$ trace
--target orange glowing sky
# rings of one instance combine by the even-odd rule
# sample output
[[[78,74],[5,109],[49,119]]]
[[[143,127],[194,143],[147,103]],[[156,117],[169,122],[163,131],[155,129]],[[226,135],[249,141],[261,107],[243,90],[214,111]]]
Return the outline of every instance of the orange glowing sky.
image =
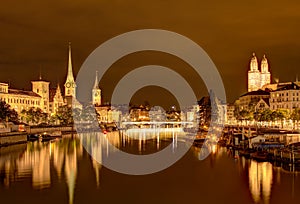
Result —
[[[249,60],[254,50],[260,60],[265,52],[269,61],[273,77],[280,78],[280,81],[291,81],[299,74],[300,58],[300,2],[296,0],[292,1],[265,0],[239,1],[210,1],[188,0],[184,1],[164,0],[141,1],[133,0],[64,0],[56,1],[44,0],[40,1],[36,0],[22,1],[1,1],[0,14],[0,55],[1,83],[10,81],[11,87],[30,89],[30,80],[38,78],[41,69],[43,78],[51,82],[51,86],[55,86],[58,82],[63,85],[66,74],[68,41],[72,41],[73,55],[73,63],[75,75],[84,61],[91,52],[102,43],[115,36],[132,30],[150,28],[170,30],[186,36],[200,45],[208,54],[216,65],[223,79],[228,99],[231,102],[246,91],[246,77]],[[150,53],[147,52],[126,57],[112,66],[122,66],[126,71],[135,67],[149,64],[153,60],[157,64],[166,65],[189,77],[193,84],[196,79],[185,69],[186,64],[165,54]],[[110,81],[120,78],[120,74],[112,72],[108,79],[101,80],[100,86],[103,90],[104,100],[108,100],[113,89]],[[206,94],[205,87],[198,87],[196,93],[199,99]]]

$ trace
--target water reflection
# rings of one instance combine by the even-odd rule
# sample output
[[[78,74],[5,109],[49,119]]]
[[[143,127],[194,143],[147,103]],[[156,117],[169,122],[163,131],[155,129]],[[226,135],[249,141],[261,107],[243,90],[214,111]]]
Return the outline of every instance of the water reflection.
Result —
[[[0,160],[0,170],[2,177],[4,176],[3,184],[8,187],[12,182],[31,177],[32,185],[33,189],[40,189],[49,188],[51,185],[51,165],[52,163],[57,174],[59,180],[62,176],[62,172],[64,172],[66,182],[68,187],[69,203],[73,203],[75,186],[77,175],[77,160],[81,157],[83,149],[78,139],[71,138],[66,138],[58,141],[42,143],[43,142],[31,142],[27,143],[25,150],[16,158],[7,159],[1,155]],[[10,154],[14,154],[12,151]]]
[[[268,162],[262,162],[260,163],[253,160],[251,160],[249,167],[249,188],[255,203],[269,203],[271,194],[271,191],[273,179],[273,171],[272,164]]]
[[[175,200],[180,199],[180,193],[172,195],[171,190],[182,192],[183,186],[173,183],[173,178],[179,178],[186,174],[189,180],[186,184],[189,188],[192,196],[187,198],[191,201],[195,200],[194,195],[200,192],[203,197],[211,191],[205,189],[220,189],[213,194],[231,197],[232,189],[241,189],[240,193],[234,194],[232,199],[245,199],[245,203],[280,203],[278,199],[280,193],[284,194],[289,203],[296,203],[294,198],[299,198],[300,192],[298,187],[299,179],[296,174],[287,171],[295,169],[291,166],[285,168],[266,162],[261,163],[240,157],[237,152],[211,143],[206,144],[203,148],[193,147],[183,161],[178,163],[177,170],[169,170],[153,175],[138,177],[128,177],[102,169],[101,161],[110,157],[117,148],[130,153],[139,154],[148,154],[159,151],[170,144],[175,151],[180,142],[185,142],[185,138],[178,134],[161,135],[157,134],[146,140],[144,133],[133,139],[125,134],[114,132],[105,135],[97,133],[85,133],[74,136],[65,136],[60,140],[44,143],[36,142],[4,148],[0,148],[0,185],[7,189],[11,187],[13,182],[30,183],[36,194],[45,189],[53,189],[63,185],[67,186],[55,191],[68,198],[69,203],[80,203],[78,196],[82,188],[86,188],[100,194],[98,199],[102,199],[108,191],[116,188],[125,194],[130,192],[141,182],[152,183],[152,186],[143,186],[148,193],[154,187],[162,191],[169,188],[167,195],[171,195]],[[85,152],[80,141],[84,141],[88,144],[86,147],[96,158],[82,156]],[[81,186],[80,182],[91,175],[88,186]],[[165,179],[172,182],[171,186],[166,185],[162,188],[160,181]],[[208,186],[201,188],[201,184],[213,181],[214,187]],[[202,157],[210,151],[210,156],[202,161]],[[126,185],[120,190],[123,180],[126,180]],[[83,160],[89,162],[79,166]],[[116,192],[111,192],[110,196],[114,196]],[[110,143],[116,148],[111,148]],[[219,179],[212,180],[215,176]],[[90,185],[91,180],[95,185]],[[104,176],[106,180],[100,180]],[[155,177],[158,181],[155,185]],[[225,190],[223,185],[227,185]],[[62,189],[67,189],[63,193]],[[222,194],[223,190],[227,193]]]

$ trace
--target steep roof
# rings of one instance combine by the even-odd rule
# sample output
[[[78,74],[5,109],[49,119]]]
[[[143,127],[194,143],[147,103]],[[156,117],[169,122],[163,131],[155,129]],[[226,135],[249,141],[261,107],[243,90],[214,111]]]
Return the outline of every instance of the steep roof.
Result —
[[[14,89],[8,89],[8,93],[11,94],[18,95],[22,95],[34,97],[42,97],[36,93],[31,91],[27,91]]]
[[[198,101],[198,105],[202,106],[206,105],[210,105],[211,101],[210,103],[210,96],[205,96],[203,97]]]
[[[270,93],[266,91],[261,90],[257,90],[257,91],[248,92],[241,96],[241,97],[246,96],[261,95],[266,95],[266,96],[270,95]]]
[[[53,102],[54,97],[56,93],[56,88],[50,88],[49,91],[49,101],[52,102]]]
[[[260,100],[262,100],[269,106],[270,106],[269,99],[267,98],[263,98]]]
[[[300,90],[300,88],[297,84],[293,83],[286,85],[277,89],[276,91],[291,90]]]

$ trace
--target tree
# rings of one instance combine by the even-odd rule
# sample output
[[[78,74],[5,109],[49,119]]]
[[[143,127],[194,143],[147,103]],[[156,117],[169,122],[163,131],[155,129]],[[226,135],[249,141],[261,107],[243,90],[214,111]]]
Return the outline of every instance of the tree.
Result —
[[[0,103],[0,119],[3,120],[7,120],[11,122],[19,122],[18,118],[18,114],[15,110],[11,108],[11,106],[4,101],[1,100]]]
[[[300,109],[299,108],[295,108],[297,109],[294,109],[291,115],[291,119],[293,120],[293,128],[295,129],[296,128],[296,124],[297,124],[297,128],[298,128],[298,124],[300,120]]]
[[[98,116],[97,114],[98,114],[95,109],[94,105],[87,105],[89,106],[85,106],[82,112],[80,117],[81,119],[82,120],[88,122],[94,122],[96,118],[97,120]]]
[[[73,117],[73,113],[72,108],[67,106],[68,105],[63,105],[65,106],[60,106],[57,111],[56,113],[51,120],[55,120],[59,122],[59,124],[64,125],[70,125],[74,123]]]
[[[253,113],[247,110],[243,110],[238,113],[238,117],[236,117],[240,120],[244,120],[248,121],[253,119]]]
[[[40,108],[38,108],[32,107],[28,110],[23,109],[21,112],[21,120],[29,124],[34,124],[47,123],[48,121],[48,114],[43,112]]]
[[[289,117],[288,111],[283,109],[278,109],[274,111],[273,112],[271,115],[271,120],[274,121],[278,121],[278,119],[281,123],[281,128],[283,128],[283,123],[284,119],[288,119]]]

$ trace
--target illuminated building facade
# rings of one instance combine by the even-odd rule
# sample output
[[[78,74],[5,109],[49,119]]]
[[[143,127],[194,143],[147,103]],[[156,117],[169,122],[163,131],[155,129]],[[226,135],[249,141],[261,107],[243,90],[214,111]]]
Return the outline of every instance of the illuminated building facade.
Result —
[[[82,109],[82,105],[76,100],[76,84],[74,79],[72,67],[71,50],[71,46],[69,43],[68,62],[68,69],[67,74],[66,81],[64,85],[65,89],[65,95],[63,96],[59,85],[54,89],[49,88],[50,82],[43,80],[40,75],[39,80],[32,81],[32,91],[19,90],[10,88],[8,83],[0,83],[0,100],[4,101],[11,106],[11,107],[19,113],[23,110],[28,110],[32,107],[36,108],[40,108],[44,113],[53,114],[57,111],[60,106],[67,105],[70,107],[78,108]],[[100,100],[101,102],[101,95]]]
[[[300,86],[299,86],[295,83],[291,83],[289,84],[279,88],[275,91],[271,93],[270,98],[270,106],[271,110],[281,109],[285,109],[291,111],[296,108],[300,108]]]
[[[29,107],[41,108],[45,107],[41,104],[44,102],[42,97],[38,94],[33,91],[26,91],[22,90],[12,89],[9,87],[8,83],[0,83],[0,100],[5,102],[10,105],[13,109],[19,113],[23,110],[25,109],[25,110],[29,109]]]
[[[248,72],[248,92],[255,91],[256,91],[263,88],[264,85],[272,83],[271,82],[271,75],[269,71],[269,68],[268,61],[265,55],[264,55],[262,60],[261,63],[261,70],[259,70],[258,61],[256,55],[255,57],[255,53],[253,53],[253,56],[250,62],[250,69]]]

